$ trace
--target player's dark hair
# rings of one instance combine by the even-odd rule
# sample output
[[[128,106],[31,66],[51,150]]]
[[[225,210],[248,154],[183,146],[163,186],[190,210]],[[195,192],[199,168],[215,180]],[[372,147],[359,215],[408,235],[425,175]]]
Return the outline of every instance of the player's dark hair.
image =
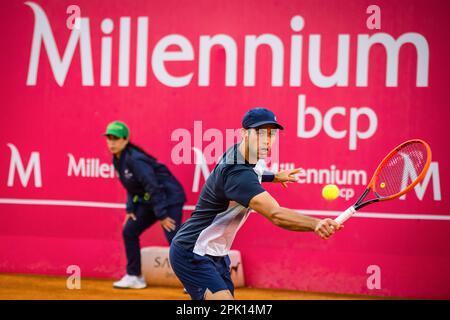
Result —
[[[153,156],[148,153],[141,147],[131,142],[128,143],[128,144],[130,148],[134,149],[144,154],[152,160],[155,161],[157,161],[157,159]]]

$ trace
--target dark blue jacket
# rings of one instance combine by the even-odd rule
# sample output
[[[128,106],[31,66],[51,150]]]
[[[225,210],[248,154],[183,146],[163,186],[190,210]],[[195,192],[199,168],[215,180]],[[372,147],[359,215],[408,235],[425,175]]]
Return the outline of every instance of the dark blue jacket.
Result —
[[[167,217],[167,206],[185,203],[186,197],[183,189],[181,185],[171,173],[166,166],[133,147],[128,144],[121,154],[119,159],[113,157],[114,166],[121,182],[127,191],[128,197],[126,207],[127,212],[135,212],[135,207],[136,203],[144,203],[151,204],[156,217],[161,220]]]

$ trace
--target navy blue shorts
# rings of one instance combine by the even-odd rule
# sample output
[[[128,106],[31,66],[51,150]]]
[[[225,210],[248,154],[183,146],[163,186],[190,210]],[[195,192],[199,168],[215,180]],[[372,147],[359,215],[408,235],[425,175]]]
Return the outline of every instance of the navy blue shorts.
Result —
[[[207,288],[213,293],[224,290],[229,290],[234,296],[234,286],[231,279],[230,270],[230,260],[228,256],[218,257],[208,255],[202,256],[196,254],[191,251],[184,248],[172,241],[169,257],[171,266],[177,276],[183,284],[186,290],[190,295],[193,300],[203,300]]]

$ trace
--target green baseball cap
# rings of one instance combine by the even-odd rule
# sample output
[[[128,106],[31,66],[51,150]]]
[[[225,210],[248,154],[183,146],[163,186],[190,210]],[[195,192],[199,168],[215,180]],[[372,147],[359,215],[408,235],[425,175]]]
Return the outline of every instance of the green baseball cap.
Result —
[[[127,138],[129,135],[129,130],[126,124],[122,122],[118,121],[114,121],[110,123],[109,123],[104,134],[105,135],[111,135],[115,136],[119,138]]]

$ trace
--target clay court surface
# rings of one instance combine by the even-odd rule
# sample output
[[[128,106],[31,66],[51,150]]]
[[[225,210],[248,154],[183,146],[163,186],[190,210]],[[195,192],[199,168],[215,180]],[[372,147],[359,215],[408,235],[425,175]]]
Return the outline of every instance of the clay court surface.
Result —
[[[36,299],[51,300],[165,300],[189,300],[189,296],[183,293],[182,288],[166,287],[150,287],[140,290],[135,290],[113,289],[112,284],[113,280],[106,279],[81,279],[81,289],[67,289],[66,284],[67,278],[63,277],[31,275],[0,274],[0,300],[32,300]],[[285,290],[279,290],[248,288],[237,288],[235,294],[236,299],[247,300],[334,300],[350,299],[352,300],[381,299],[385,299],[383,297],[348,295],[343,295],[323,293],[314,293]]]

